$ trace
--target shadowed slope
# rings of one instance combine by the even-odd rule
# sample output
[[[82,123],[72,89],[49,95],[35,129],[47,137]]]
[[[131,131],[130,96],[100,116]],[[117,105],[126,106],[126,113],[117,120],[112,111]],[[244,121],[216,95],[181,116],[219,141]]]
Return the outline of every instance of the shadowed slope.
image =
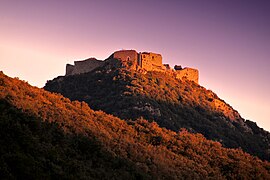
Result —
[[[207,140],[200,134],[193,134],[183,131],[178,133],[161,128],[155,123],[150,123],[143,119],[126,122],[117,118],[99,111],[92,111],[87,104],[69,100],[60,95],[50,93],[38,88],[32,87],[26,83],[19,80],[10,78],[0,72],[0,117],[1,139],[0,143],[1,157],[1,176],[6,178],[21,176],[27,178],[47,178],[51,177],[70,178],[74,177],[83,179],[88,178],[100,179],[101,177],[110,179],[114,178],[121,179],[156,178],[177,179],[189,177],[195,179],[208,177],[219,178],[269,178],[269,164],[238,150],[228,149],[221,147],[220,143]]]
[[[141,171],[131,162],[120,157],[118,157],[107,151],[95,137],[86,137],[80,134],[66,133],[61,129],[57,123],[49,123],[34,116],[30,116],[8,103],[4,100],[0,100],[0,136],[1,134],[0,149],[1,156],[0,165],[0,178],[3,179],[50,179],[54,178],[67,179],[86,179],[93,178],[98,179],[102,177],[106,179],[110,179],[117,177],[120,179],[130,179],[138,177],[145,178],[149,177],[146,173]]]

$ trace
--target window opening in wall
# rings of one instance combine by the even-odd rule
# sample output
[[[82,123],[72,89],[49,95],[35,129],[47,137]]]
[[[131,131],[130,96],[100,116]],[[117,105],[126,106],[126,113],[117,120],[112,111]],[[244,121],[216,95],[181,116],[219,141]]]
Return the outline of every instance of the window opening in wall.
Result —
[[[129,55],[127,58],[127,61],[131,60],[130,59]]]

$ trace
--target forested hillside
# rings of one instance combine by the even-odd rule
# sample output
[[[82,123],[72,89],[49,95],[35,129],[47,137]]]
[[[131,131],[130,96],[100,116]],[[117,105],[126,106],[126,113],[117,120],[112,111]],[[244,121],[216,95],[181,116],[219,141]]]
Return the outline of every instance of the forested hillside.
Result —
[[[93,111],[85,102],[71,101],[58,94],[48,92],[42,89],[37,88],[17,79],[10,78],[0,72],[0,131],[1,135],[0,146],[0,179],[7,179],[13,178],[34,179],[62,178],[73,179],[101,179],[136,179],[140,178],[149,179],[165,178],[170,179],[190,178],[195,179],[209,177],[222,179],[229,178],[239,179],[252,178],[270,178],[270,164],[248,154],[238,149],[227,149],[222,147],[220,143],[207,140],[200,134],[192,134],[184,130],[174,132],[160,127],[155,123],[150,123],[143,119],[127,122],[101,111]]]
[[[270,144],[270,134],[257,126],[254,122],[241,118],[240,114],[224,101],[219,98],[215,93],[191,81],[182,81],[175,78],[168,73],[156,72],[151,72],[143,73],[122,68],[107,65],[94,71],[88,73],[70,76],[59,77],[47,82],[45,89],[53,92],[57,92],[73,100],[85,101],[95,110],[101,110],[126,120],[130,119],[135,120],[140,117],[142,117],[150,122],[155,121],[161,126],[176,132],[181,128],[185,128],[191,132],[201,133],[208,139],[220,142],[226,147],[233,148],[241,148],[245,151],[264,159],[269,160]]]

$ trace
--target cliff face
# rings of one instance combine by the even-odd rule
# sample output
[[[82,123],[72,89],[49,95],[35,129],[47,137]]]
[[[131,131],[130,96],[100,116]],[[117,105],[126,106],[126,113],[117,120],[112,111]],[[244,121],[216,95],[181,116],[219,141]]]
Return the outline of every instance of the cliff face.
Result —
[[[155,121],[161,126],[177,132],[181,128],[185,128],[192,132],[202,133],[206,138],[221,142],[225,147],[236,148],[241,148],[247,152],[260,157],[260,158],[269,160],[270,144],[269,146],[270,138],[269,133],[242,118],[237,111],[211,91],[206,89],[192,81],[182,81],[173,76],[168,72],[147,71],[143,73],[120,66],[116,67],[106,64],[102,67],[91,72],[74,76],[60,77],[48,82],[44,88],[52,92],[58,92],[73,100],[86,101],[94,110],[101,110],[124,119],[136,119],[142,117],[151,122]]]

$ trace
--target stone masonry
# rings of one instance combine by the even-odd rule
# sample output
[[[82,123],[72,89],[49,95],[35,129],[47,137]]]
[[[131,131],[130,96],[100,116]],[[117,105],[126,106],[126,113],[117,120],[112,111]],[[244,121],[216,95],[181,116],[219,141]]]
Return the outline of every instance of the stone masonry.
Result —
[[[82,61],[76,61],[75,60],[74,65],[67,64],[66,67],[66,76],[71,75],[79,74],[89,72],[97,68],[98,67],[102,66],[104,63],[104,61],[98,60],[94,58],[90,58]]]
[[[81,61],[75,61],[74,65],[66,64],[66,76],[71,75],[79,74],[93,71],[96,68],[104,66],[105,62],[113,59],[117,59],[121,61],[124,67],[134,70],[145,71],[154,71],[167,72],[173,75],[178,79],[185,80],[190,80],[198,83],[199,77],[199,73],[197,69],[189,68],[183,68],[177,64],[173,69],[167,64],[162,65],[162,58],[161,54],[154,53],[150,52],[140,52],[138,53],[134,50],[121,50],[115,52],[108,58],[104,61],[95,59],[96,58],[91,58]]]

